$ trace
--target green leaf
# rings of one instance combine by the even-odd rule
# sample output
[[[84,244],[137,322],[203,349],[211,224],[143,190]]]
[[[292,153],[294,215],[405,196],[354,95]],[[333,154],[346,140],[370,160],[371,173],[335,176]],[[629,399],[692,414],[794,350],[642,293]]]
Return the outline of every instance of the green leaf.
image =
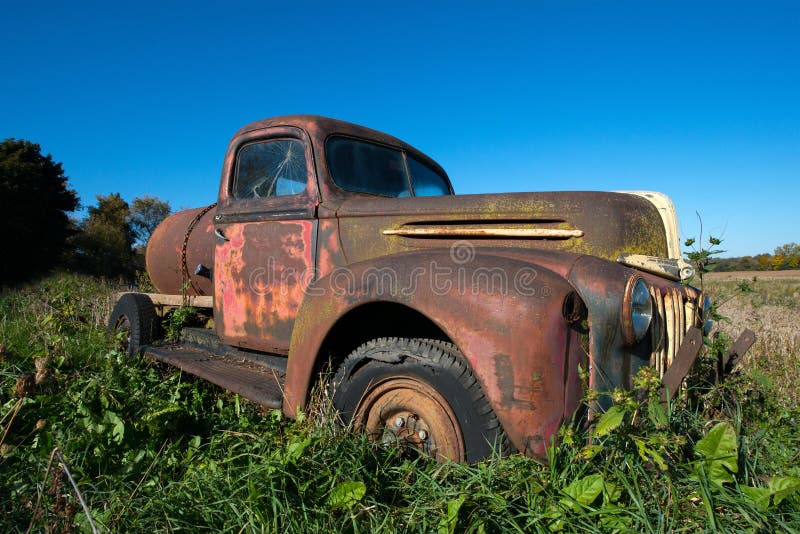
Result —
[[[565,515],[563,510],[551,504],[543,516],[548,522],[548,528],[550,532],[560,532],[564,530],[565,524]]]
[[[607,435],[620,426],[623,420],[625,413],[624,409],[619,406],[613,406],[601,416],[593,431],[593,437],[602,437]]]
[[[570,498],[563,498],[560,502],[568,508],[572,510],[578,510],[577,504],[586,505],[590,504],[600,495],[603,490],[604,482],[603,476],[599,474],[594,474],[575,481],[561,491]]]
[[[161,421],[173,418],[174,414],[182,410],[181,406],[177,404],[169,404],[164,407],[156,411],[145,414],[141,419],[146,423]]]
[[[773,496],[774,504],[776,506],[780,504],[784,499],[793,493],[800,491],[800,478],[792,477],[773,477],[769,483],[769,488]]]
[[[723,422],[714,426],[701,440],[696,443],[694,451],[696,455],[701,457],[701,460],[695,463],[693,473],[695,480],[700,474],[702,468],[709,480],[719,485],[728,482],[733,482],[734,479],[732,475],[738,472],[738,453],[737,438],[733,428],[728,422]]]
[[[440,520],[438,526],[438,530],[439,534],[453,534],[457,525],[459,511],[465,500],[465,496],[461,494],[458,498],[449,500],[447,504],[447,515]]]
[[[638,452],[642,460],[646,462],[651,461],[655,463],[661,471],[666,471],[668,467],[662,455],[652,448],[647,446],[646,441],[634,438],[634,441],[637,447]]]
[[[332,489],[327,500],[329,509],[349,508],[359,502],[364,496],[366,492],[366,487],[364,483],[360,481],[347,481],[341,483]]]
[[[741,487],[743,493],[761,509],[766,510],[770,508],[778,506],[784,499],[793,493],[800,491],[800,479],[793,477],[772,477],[767,488],[752,487],[746,486]]]
[[[287,446],[284,458],[284,463],[288,464],[290,463],[294,463],[301,458],[307,448],[311,443],[311,438],[304,438],[306,439],[293,441]]]
[[[740,486],[741,489],[744,495],[756,505],[760,510],[768,510],[770,503],[770,498],[772,493],[768,488],[764,488],[745,486]]]
[[[597,454],[602,451],[603,447],[600,445],[585,445],[576,455],[576,459],[589,460]]]
[[[110,424],[112,428],[112,440],[116,443],[121,443],[124,437],[125,427],[124,423],[114,411],[106,411],[104,414],[104,422]]]
[[[655,400],[648,403],[648,418],[655,427],[660,429],[665,428],[668,424],[668,416],[666,411],[662,404],[656,400]]]
[[[619,485],[609,481],[605,481],[603,489],[603,505],[606,506],[617,503],[622,495],[623,488]]]
[[[630,511],[622,507],[614,505],[605,505],[600,510],[600,524],[605,527],[604,531],[622,532],[631,531],[631,526]]]
[[[507,509],[508,505],[507,501],[502,496],[495,494],[486,495],[487,502],[485,508],[492,512],[499,513]]]

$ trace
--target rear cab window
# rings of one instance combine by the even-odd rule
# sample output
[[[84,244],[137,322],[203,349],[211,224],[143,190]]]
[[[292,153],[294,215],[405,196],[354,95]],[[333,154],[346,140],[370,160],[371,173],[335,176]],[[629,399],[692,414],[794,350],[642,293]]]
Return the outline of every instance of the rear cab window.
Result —
[[[347,191],[399,198],[414,196],[438,196],[451,194],[448,181],[438,172],[399,149],[344,136],[332,136],[327,140],[325,148],[327,161],[332,179],[336,185]]]

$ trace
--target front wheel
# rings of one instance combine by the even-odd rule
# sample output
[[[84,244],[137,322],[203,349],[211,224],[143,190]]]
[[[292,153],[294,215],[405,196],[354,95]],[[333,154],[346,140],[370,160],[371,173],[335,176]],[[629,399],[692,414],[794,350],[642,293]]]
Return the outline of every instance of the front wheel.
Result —
[[[367,342],[349,355],[339,368],[331,386],[333,403],[346,422],[351,422],[355,429],[364,431],[374,440],[387,445],[396,445],[427,454],[440,461],[446,460],[474,462],[491,455],[494,445],[503,448],[505,437],[501,427],[467,362],[454,345],[439,341],[397,338],[382,338]]]

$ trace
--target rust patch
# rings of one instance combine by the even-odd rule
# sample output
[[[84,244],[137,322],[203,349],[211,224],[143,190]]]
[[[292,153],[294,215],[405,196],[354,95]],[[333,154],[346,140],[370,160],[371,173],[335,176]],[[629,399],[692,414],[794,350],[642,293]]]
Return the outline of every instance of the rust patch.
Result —
[[[221,318],[216,324],[218,335],[226,343],[264,350],[286,351],[289,345],[293,324],[307,287],[314,277],[314,233],[317,222],[310,220],[293,220],[289,221],[264,221],[224,225],[224,233],[228,240],[218,244],[215,263],[216,283],[215,305]]]
[[[513,369],[513,364],[511,359],[508,355],[502,354],[495,354],[494,361],[498,389],[501,393],[501,402],[505,407],[529,410],[536,410],[536,405],[533,401],[535,394],[540,393],[541,389],[539,385],[541,381],[540,375],[537,381],[530,381],[530,385],[519,385],[515,379]]]

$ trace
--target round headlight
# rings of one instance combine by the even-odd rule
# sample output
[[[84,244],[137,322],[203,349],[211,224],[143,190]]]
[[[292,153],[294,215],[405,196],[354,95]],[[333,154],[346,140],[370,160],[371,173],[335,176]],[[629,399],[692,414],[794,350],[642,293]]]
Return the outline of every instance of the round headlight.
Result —
[[[634,277],[629,280],[623,304],[623,332],[627,343],[632,345],[640,342],[644,337],[648,331],[652,318],[653,312],[652,301],[648,286],[642,278]]]

